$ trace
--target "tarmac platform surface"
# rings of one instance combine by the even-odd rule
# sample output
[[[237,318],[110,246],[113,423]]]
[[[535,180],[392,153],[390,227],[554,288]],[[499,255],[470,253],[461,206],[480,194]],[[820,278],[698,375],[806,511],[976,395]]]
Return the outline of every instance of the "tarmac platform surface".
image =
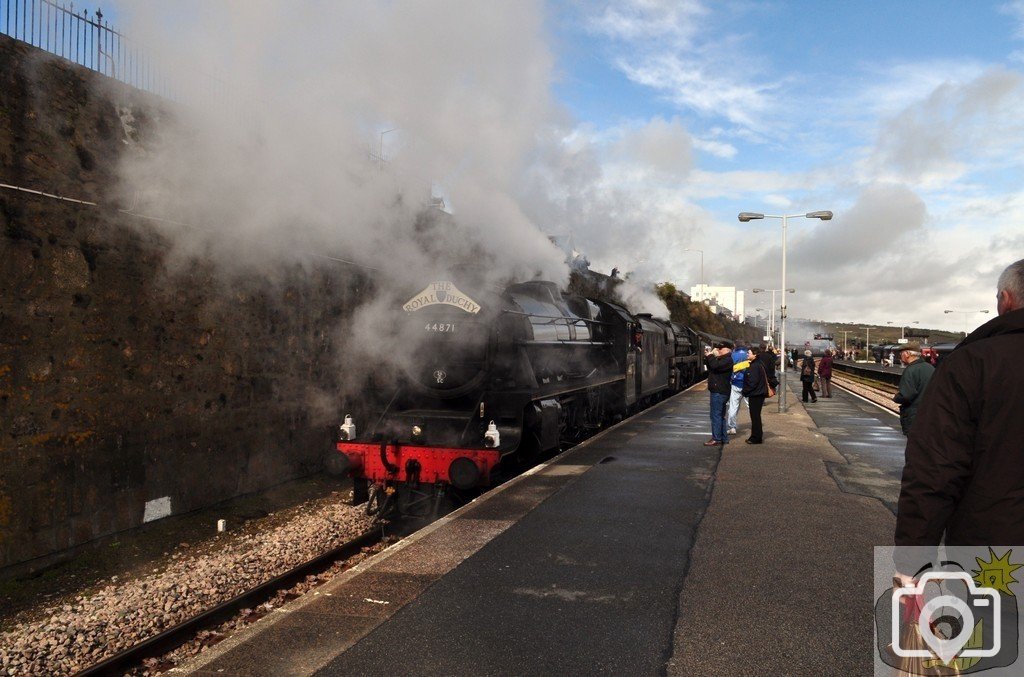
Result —
[[[268,616],[175,671],[206,675],[259,674],[377,675],[678,674],[869,674],[872,669],[872,547],[893,542],[893,469],[903,464],[897,421],[844,392],[803,407],[792,389],[787,413],[778,414],[774,399],[765,403],[765,444],[743,444],[749,428],[742,408],[740,433],[724,449],[702,446],[709,437],[708,396],[701,386],[655,406],[501,487]]]

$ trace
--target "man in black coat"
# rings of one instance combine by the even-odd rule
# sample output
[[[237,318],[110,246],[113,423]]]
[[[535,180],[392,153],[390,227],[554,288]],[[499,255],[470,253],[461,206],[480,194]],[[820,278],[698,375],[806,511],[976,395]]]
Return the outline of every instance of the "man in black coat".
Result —
[[[705,355],[705,361],[708,371],[707,383],[710,394],[710,411],[712,426],[712,439],[704,443],[705,446],[724,445],[729,441],[726,429],[727,406],[731,391],[731,381],[733,364],[731,352],[733,344],[726,341],[715,343],[712,350]]]
[[[945,535],[946,545],[1024,545],[1024,332],[1024,259],[1010,265],[998,279],[998,316],[975,330],[939,365],[931,379],[909,435],[898,508],[895,542],[897,546],[936,546]]]

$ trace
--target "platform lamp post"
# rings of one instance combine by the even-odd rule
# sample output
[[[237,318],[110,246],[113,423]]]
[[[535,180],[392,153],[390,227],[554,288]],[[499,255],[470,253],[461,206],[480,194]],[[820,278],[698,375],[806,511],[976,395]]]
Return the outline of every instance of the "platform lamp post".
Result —
[[[977,313],[989,314],[989,310],[985,309],[983,310],[943,310],[944,314],[958,313],[964,315],[964,336],[967,337],[967,315]]]
[[[775,292],[778,291],[774,289],[770,290],[759,288],[752,288],[752,293],[756,294],[767,291],[771,291],[772,295],[772,299],[770,309],[770,322],[768,330],[769,335],[772,336],[774,342],[775,328]]]
[[[769,218],[782,220],[782,266],[781,289],[787,290],[786,279],[786,246],[787,224],[789,218],[814,218],[826,221],[833,219],[833,213],[829,211],[816,211],[803,214],[783,215],[775,215],[746,212],[741,212],[738,216],[740,223]],[[780,313],[780,346],[782,351],[779,394],[779,413],[786,412],[786,363],[785,354],[786,300],[783,292]]]
[[[755,327],[759,327],[756,320],[761,319],[760,314],[766,310],[763,308],[755,308],[755,312],[759,313],[755,318]],[[766,335],[769,331],[769,321],[767,317],[764,318],[765,324],[765,331]]]
[[[391,128],[380,132],[379,155],[379,166],[382,171],[385,165],[384,152],[383,148],[384,146],[384,136],[389,133],[396,131],[398,131],[398,128]]]
[[[752,292],[756,294],[763,292],[772,292],[771,327],[769,334],[773,336],[773,342],[774,340],[774,336],[777,328],[776,326],[774,313],[776,308],[775,301],[775,293],[783,291],[778,289],[773,289],[753,288]],[[795,293],[796,290],[793,288],[785,290],[789,293]]]
[[[697,301],[703,302],[706,292],[704,278],[704,251],[700,249],[685,248],[683,252],[696,252],[700,254],[701,267],[700,284],[700,294],[701,298]]]

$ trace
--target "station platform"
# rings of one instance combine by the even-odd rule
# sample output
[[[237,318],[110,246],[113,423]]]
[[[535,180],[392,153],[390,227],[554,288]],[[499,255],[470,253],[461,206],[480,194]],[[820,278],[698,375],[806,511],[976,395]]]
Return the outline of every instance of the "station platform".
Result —
[[[872,546],[891,544],[903,448],[897,419],[847,392],[803,406],[790,378],[789,410],[780,414],[773,399],[764,410],[765,444],[744,445],[749,426],[745,408],[741,409],[739,434],[724,448],[702,446],[709,437],[708,395],[701,385],[649,409],[511,481],[282,608],[173,671],[202,675],[305,674],[329,675],[724,674],[869,674],[872,669]]]

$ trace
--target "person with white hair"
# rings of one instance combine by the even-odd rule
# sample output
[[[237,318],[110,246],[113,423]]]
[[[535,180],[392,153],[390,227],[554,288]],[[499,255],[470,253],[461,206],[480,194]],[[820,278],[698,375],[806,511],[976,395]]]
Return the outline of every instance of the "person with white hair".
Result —
[[[944,537],[947,546],[1024,544],[1024,360],[1024,258],[1004,269],[997,282],[997,316],[971,333],[941,362],[930,381],[909,434],[897,513],[895,544],[899,546],[937,546]]]
[[[923,395],[934,372],[934,367],[929,363],[921,358],[921,345],[915,341],[904,345],[899,350],[899,359],[905,368],[900,378],[898,393],[892,398],[899,406],[901,428],[904,435],[908,435],[922,400]]]
[[[800,364],[800,379],[802,383],[802,401],[806,404],[809,400],[813,403],[817,403],[817,395],[813,389],[816,369],[816,365],[811,350],[804,350],[805,357]]]

